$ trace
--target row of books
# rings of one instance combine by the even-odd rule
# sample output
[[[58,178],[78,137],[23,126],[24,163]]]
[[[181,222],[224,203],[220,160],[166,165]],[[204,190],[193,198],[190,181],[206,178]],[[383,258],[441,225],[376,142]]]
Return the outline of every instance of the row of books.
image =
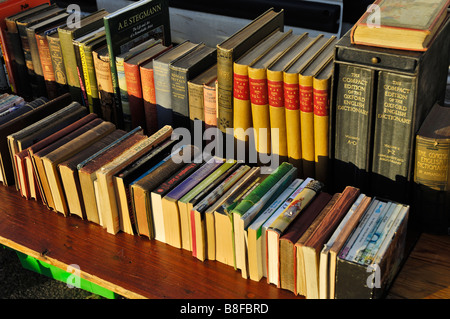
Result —
[[[323,191],[323,184],[312,178],[298,179],[298,169],[290,163],[284,162],[276,168],[251,166],[239,161],[206,155],[201,149],[188,143],[168,125],[150,136],[145,136],[140,128],[127,132],[116,128],[114,124],[99,118],[77,102],[72,102],[68,93],[59,98],[46,102],[0,127],[2,149],[10,149],[2,154],[2,160],[11,157],[17,188],[24,197],[40,201],[50,209],[70,218],[79,218],[97,224],[111,234],[122,232],[160,241],[177,248],[189,251],[199,260],[215,260],[231,266],[240,271],[243,277],[258,281],[266,276],[267,282],[311,298],[339,296],[341,281],[331,279],[331,252],[343,252],[336,257],[336,278],[340,278],[338,269],[366,267],[376,262],[384,273],[396,272],[398,265],[386,264],[393,253],[399,263],[404,246],[400,241],[406,225],[408,206],[365,196],[357,188],[349,187],[333,196]],[[336,295],[319,295],[319,272],[329,286],[336,281]],[[49,115],[40,115],[41,109],[54,109]],[[381,291],[388,284],[384,282],[377,287]],[[374,292],[365,293],[373,297]]]
[[[90,111],[128,131],[140,125],[145,129],[145,117],[142,104],[142,89],[140,82],[130,85],[130,95],[133,103],[137,97],[135,91],[139,91],[140,103],[138,107],[128,105],[128,93],[125,82],[119,76],[124,78],[123,61],[125,57],[129,58],[154,45],[159,47],[152,51],[155,56],[171,45],[168,5],[167,1],[155,1],[143,0],[109,14],[105,9],[86,14],[67,12],[67,8],[61,8],[47,1],[34,1],[28,6],[20,6],[19,1],[6,1],[11,10],[2,11],[1,19],[2,49],[5,56],[9,57],[6,62],[12,79],[16,79],[12,84],[14,92],[28,100],[41,96],[52,99],[66,92],[70,92],[74,100],[89,108]],[[152,56],[146,56],[148,61]]]

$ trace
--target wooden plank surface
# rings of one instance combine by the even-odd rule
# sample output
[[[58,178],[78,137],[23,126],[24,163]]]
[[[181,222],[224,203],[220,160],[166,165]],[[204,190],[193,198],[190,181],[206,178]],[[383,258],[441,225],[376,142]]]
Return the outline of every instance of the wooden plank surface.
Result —
[[[391,299],[450,299],[450,236],[443,235],[441,236],[426,234],[422,234],[394,282],[387,297]]]
[[[128,298],[173,298],[208,299],[213,298],[230,299],[245,298],[268,299],[284,299],[301,298],[288,291],[280,289],[268,284],[264,278],[259,282],[243,279],[239,271],[216,261],[208,261],[202,262],[193,257],[190,252],[172,247],[157,241],[121,233],[113,236],[97,225],[83,220],[75,216],[65,217],[61,214],[48,210],[42,203],[22,198],[13,187],[0,187],[0,243],[65,270],[72,264],[79,266],[81,277]]]

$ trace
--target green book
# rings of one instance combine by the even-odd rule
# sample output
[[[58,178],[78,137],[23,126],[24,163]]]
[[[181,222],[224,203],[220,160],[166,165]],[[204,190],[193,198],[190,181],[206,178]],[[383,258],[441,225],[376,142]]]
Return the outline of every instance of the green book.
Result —
[[[82,94],[79,75],[76,58],[75,49],[73,45],[73,39],[77,38],[101,27],[102,27],[103,22],[102,18],[109,13],[103,9],[91,14],[81,19],[79,28],[74,28],[69,25],[58,29],[60,43],[66,74],[69,91],[74,101],[81,103],[83,103],[83,99]]]
[[[83,71],[83,73],[85,84],[85,88],[87,97],[88,107],[91,113],[94,113],[100,116],[101,114],[100,97],[98,89],[92,52],[96,49],[106,44],[105,35],[104,30],[91,37],[88,39],[82,40],[79,44],[79,49]]]
[[[297,168],[286,162],[281,165],[273,172],[256,188],[237,205],[233,210],[233,223],[234,241],[236,261],[237,268],[241,269],[241,274],[243,278],[248,278],[247,259],[247,249],[246,238],[248,238],[246,231],[251,222],[271,204],[292,182],[295,178],[297,174]]]
[[[122,110],[120,96],[120,90],[116,66],[116,56],[128,51],[133,47],[151,38],[163,40],[163,44],[167,46],[171,45],[171,39],[169,15],[169,8],[167,0],[142,0],[133,3],[104,17],[104,24],[106,32],[107,45],[110,58],[110,64],[113,86],[115,95],[118,118],[122,119]],[[119,127],[124,126],[119,123]]]

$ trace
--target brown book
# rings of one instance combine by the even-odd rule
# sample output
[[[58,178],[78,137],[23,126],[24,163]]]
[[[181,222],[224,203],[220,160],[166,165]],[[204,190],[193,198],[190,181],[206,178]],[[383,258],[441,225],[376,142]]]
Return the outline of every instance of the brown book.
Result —
[[[112,122],[103,122],[77,137],[60,146],[56,149],[41,158],[42,160],[52,194],[55,205],[55,211],[62,213],[66,216],[68,215],[68,208],[64,193],[60,176],[58,170],[58,164],[73,156],[107,135],[113,132],[116,128]]]
[[[307,240],[302,248],[305,266],[306,292],[306,297],[309,299],[319,299],[319,286],[318,281],[320,253],[324,245],[357,198],[360,193],[359,189],[348,185],[343,191],[339,199]]]
[[[94,116],[87,121],[86,117],[80,120],[80,122],[85,122],[81,127],[79,121],[78,121],[69,126],[66,132],[71,132],[68,134],[57,134],[49,137],[49,141],[52,140],[48,145],[46,140],[42,141],[45,146],[36,151],[34,147],[29,148],[30,157],[31,157],[35,174],[41,193],[41,197],[46,200],[44,202],[49,208],[54,209],[54,203],[50,188],[41,159],[44,156],[65,143],[87,131],[91,128],[97,126],[104,121]],[[72,129],[72,125],[77,128],[76,129]],[[58,139],[54,139],[57,135]]]
[[[114,142],[115,143],[106,149],[104,149],[77,166],[81,189],[82,189],[82,194],[87,220],[88,220],[94,223],[102,225],[101,215],[97,204],[95,187],[94,183],[97,179],[96,172],[103,166],[110,162],[127,150],[146,138],[146,136],[142,134],[142,130],[133,130]]]
[[[279,240],[280,252],[279,258],[280,274],[280,288],[295,292],[295,269],[296,271],[295,262],[295,251],[296,253],[295,245],[296,243],[309,227],[325,207],[333,196],[325,192],[321,192],[305,210],[288,228]]]
[[[29,154],[26,150],[27,148],[81,118],[88,114],[87,109],[76,102],[72,102],[72,103],[58,111],[48,116],[43,119],[32,124],[8,136],[8,144],[16,172],[18,181],[16,186],[20,191],[22,196],[26,197],[27,199],[31,197],[28,175],[27,164],[31,164],[31,162],[27,160],[26,154]],[[21,156],[16,156],[21,152],[25,153]],[[33,193],[33,197],[35,197],[35,193]]]
[[[145,113],[143,99],[143,90],[140,73],[140,66],[149,61],[152,61],[161,54],[171,48],[159,43],[147,49],[133,57],[124,61],[123,65],[124,67],[129,103],[129,113],[131,117],[131,129],[141,126],[148,135],[148,131],[146,125]]]
[[[162,143],[170,137],[172,133],[172,127],[168,126],[165,126],[155,134],[139,142],[131,148],[121,154],[96,172],[98,184],[99,204],[102,210],[101,213],[102,215],[103,225],[108,233],[113,234],[117,234],[120,229],[119,211],[117,205],[117,200],[113,183],[113,176],[141,157],[153,148]]]
[[[354,212],[338,235],[333,244],[329,249],[328,268],[324,275],[329,277],[328,278],[324,278],[323,282],[328,282],[327,286],[322,289],[322,282],[321,277],[319,277],[320,291],[322,296],[319,296],[323,299],[334,299],[335,293],[336,269],[337,261],[337,257],[341,249],[358,224],[369,206],[371,202],[372,198],[364,195],[364,197],[356,208]]]
[[[151,172],[132,184],[131,187],[131,193],[134,211],[136,218],[138,233],[151,239],[154,238],[154,226],[151,207],[151,192],[173,174],[184,166],[185,162],[181,160],[186,150],[184,148],[180,151],[172,154],[172,155],[167,161]],[[189,150],[191,155],[195,155],[195,146],[190,145]]]
[[[304,269],[303,247],[305,243],[314,231],[332,208],[341,195],[341,193],[335,193],[327,204],[316,218],[308,228],[303,234],[297,241],[295,245],[296,252],[295,255],[295,263],[296,271],[294,272],[295,276],[295,283],[296,283],[294,292],[296,295],[299,294],[305,296],[306,294],[305,267]]]
[[[67,200],[68,210],[71,215],[76,215],[83,219],[86,219],[86,215],[79,178],[77,166],[79,164],[88,158],[117,140],[119,138],[126,134],[126,132],[122,130],[115,130],[115,131],[107,135],[76,155],[58,165],[58,169],[60,174],[66,200]]]
[[[92,53],[94,66],[98,88],[98,92],[100,100],[102,118],[106,120],[111,122],[116,123],[116,105],[114,95],[114,90],[113,85],[108,51],[108,47],[106,45],[96,49]]]
[[[3,178],[3,183],[6,185],[13,185],[15,182],[15,178],[12,160],[10,155],[8,146],[6,142],[6,137],[11,134],[29,125],[46,117],[71,103],[71,98],[69,94],[65,94],[48,102],[17,117],[1,125],[0,126],[0,153],[1,171]]]

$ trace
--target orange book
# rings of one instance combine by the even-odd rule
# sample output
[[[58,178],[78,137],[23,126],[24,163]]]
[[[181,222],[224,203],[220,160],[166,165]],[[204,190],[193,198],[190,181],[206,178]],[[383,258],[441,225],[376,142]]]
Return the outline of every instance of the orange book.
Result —
[[[142,88],[142,94],[144,110],[146,125],[146,131],[148,135],[150,135],[156,132],[158,126],[157,122],[156,103],[155,89],[154,78],[153,61],[149,61],[149,62],[141,66],[140,67],[140,73]]]

